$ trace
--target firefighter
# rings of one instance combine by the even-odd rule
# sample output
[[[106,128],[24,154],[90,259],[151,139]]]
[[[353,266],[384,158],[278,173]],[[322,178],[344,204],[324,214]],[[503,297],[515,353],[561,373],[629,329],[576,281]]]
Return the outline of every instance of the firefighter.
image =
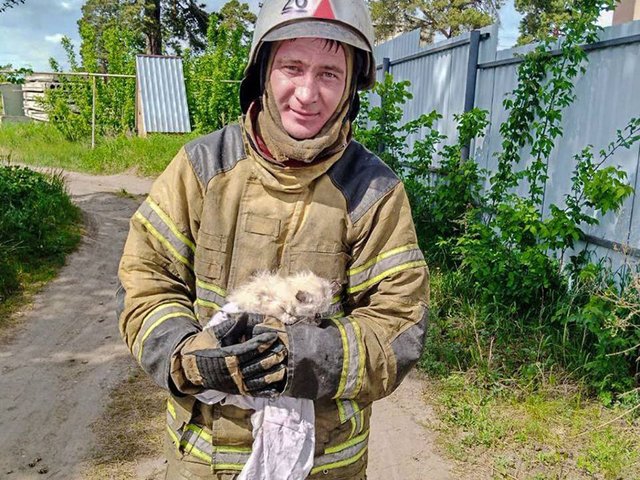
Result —
[[[378,158],[353,139],[351,124],[358,111],[358,91],[374,85],[376,67],[372,51],[374,33],[365,0],[265,0],[258,16],[249,61],[239,95],[243,114],[241,121],[186,144],[154,183],[149,195],[132,218],[119,269],[118,312],[121,335],[141,367],[170,394],[167,403],[167,479],[236,479],[252,449],[251,411],[229,405],[200,403],[194,396],[206,389],[258,397],[283,395],[314,400],[316,430],[314,464],[308,479],[365,479],[371,403],[393,392],[421,355],[427,319],[428,271],[418,246],[407,197],[400,179]],[[202,328],[224,303],[228,292],[262,270],[287,275],[306,270],[342,285],[331,309],[319,325],[303,322],[285,326],[274,319],[238,314],[212,330]]]

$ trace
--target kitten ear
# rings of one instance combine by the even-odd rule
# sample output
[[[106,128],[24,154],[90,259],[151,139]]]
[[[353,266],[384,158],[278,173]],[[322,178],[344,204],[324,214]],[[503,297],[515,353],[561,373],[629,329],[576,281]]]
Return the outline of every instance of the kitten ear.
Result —
[[[307,292],[301,290],[297,292],[295,296],[296,300],[297,300],[302,303],[310,303],[313,301],[313,297]]]
[[[337,280],[333,280],[330,284],[331,290],[331,295],[334,296],[341,292],[342,290],[342,286],[341,282]]]

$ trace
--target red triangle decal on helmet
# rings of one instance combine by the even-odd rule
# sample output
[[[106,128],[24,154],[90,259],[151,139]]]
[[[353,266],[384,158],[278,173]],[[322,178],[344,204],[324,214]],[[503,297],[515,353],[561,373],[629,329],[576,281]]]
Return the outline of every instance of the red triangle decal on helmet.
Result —
[[[313,16],[316,18],[335,19],[335,15],[330,0],[321,0],[321,1]]]

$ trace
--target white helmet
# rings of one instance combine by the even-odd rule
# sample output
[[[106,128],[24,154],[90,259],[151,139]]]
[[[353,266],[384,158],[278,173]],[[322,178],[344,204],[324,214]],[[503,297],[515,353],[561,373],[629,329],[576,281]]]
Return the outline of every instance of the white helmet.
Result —
[[[245,114],[253,100],[262,93],[266,65],[267,55],[264,47],[265,43],[297,38],[325,38],[348,44],[356,48],[356,68],[354,77],[357,90],[372,88],[376,78],[376,65],[373,55],[374,31],[368,8],[364,0],[264,0],[256,22],[248,63],[240,90],[240,98],[242,110]]]

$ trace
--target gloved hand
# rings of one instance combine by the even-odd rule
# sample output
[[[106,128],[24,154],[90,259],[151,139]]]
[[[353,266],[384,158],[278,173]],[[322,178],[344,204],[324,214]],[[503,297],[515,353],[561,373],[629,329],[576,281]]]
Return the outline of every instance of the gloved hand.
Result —
[[[255,336],[264,335],[265,333],[276,334],[281,342],[282,342],[288,350],[289,347],[289,340],[287,331],[287,327],[291,327],[291,325],[288,326],[279,320],[273,317],[257,316],[259,317],[255,318],[250,326],[251,330],[251,336]],[[294,325],[301,323],[297,322]]]
[[[313,399],[332,398],[337,394],[344,377],[343,371],[345,363],[345,355],[343,338],[338,327],[339,322],[323,321],[319,324],[303,321],[299,321],[292,324],[284,324],[276,319],[267,317],[264,322],[253,326],[253,335],[255,339],[267,334],[276,334],[280,342],[284,345],[288,352],[287,363],[287,378],[281,393],[290,397]],[[351,379],[345,378],[347,383]],[[353,350],[354,355],[358,352]]]
[[[181,366],[186,378],[194,385],[229,393],[248,395],[273,395],[275,392],[272,385],[283,380],[286,373],[285,363],[287,351],[275,332],[267,332],[245,339],[250,336],[252,327],[260,319],[244,314],[237,314],[213,328],[205,330],[189,338],[180,348]]]
[[[258,324],[264,322],[264,315],[244,312],[231,313],[220,311],[212,318],[214,319],[222,313],[224,320],[208,328],[218,341],[220,346],[224,347],[240,343],[250,338],[253,334],[253,327]]]

